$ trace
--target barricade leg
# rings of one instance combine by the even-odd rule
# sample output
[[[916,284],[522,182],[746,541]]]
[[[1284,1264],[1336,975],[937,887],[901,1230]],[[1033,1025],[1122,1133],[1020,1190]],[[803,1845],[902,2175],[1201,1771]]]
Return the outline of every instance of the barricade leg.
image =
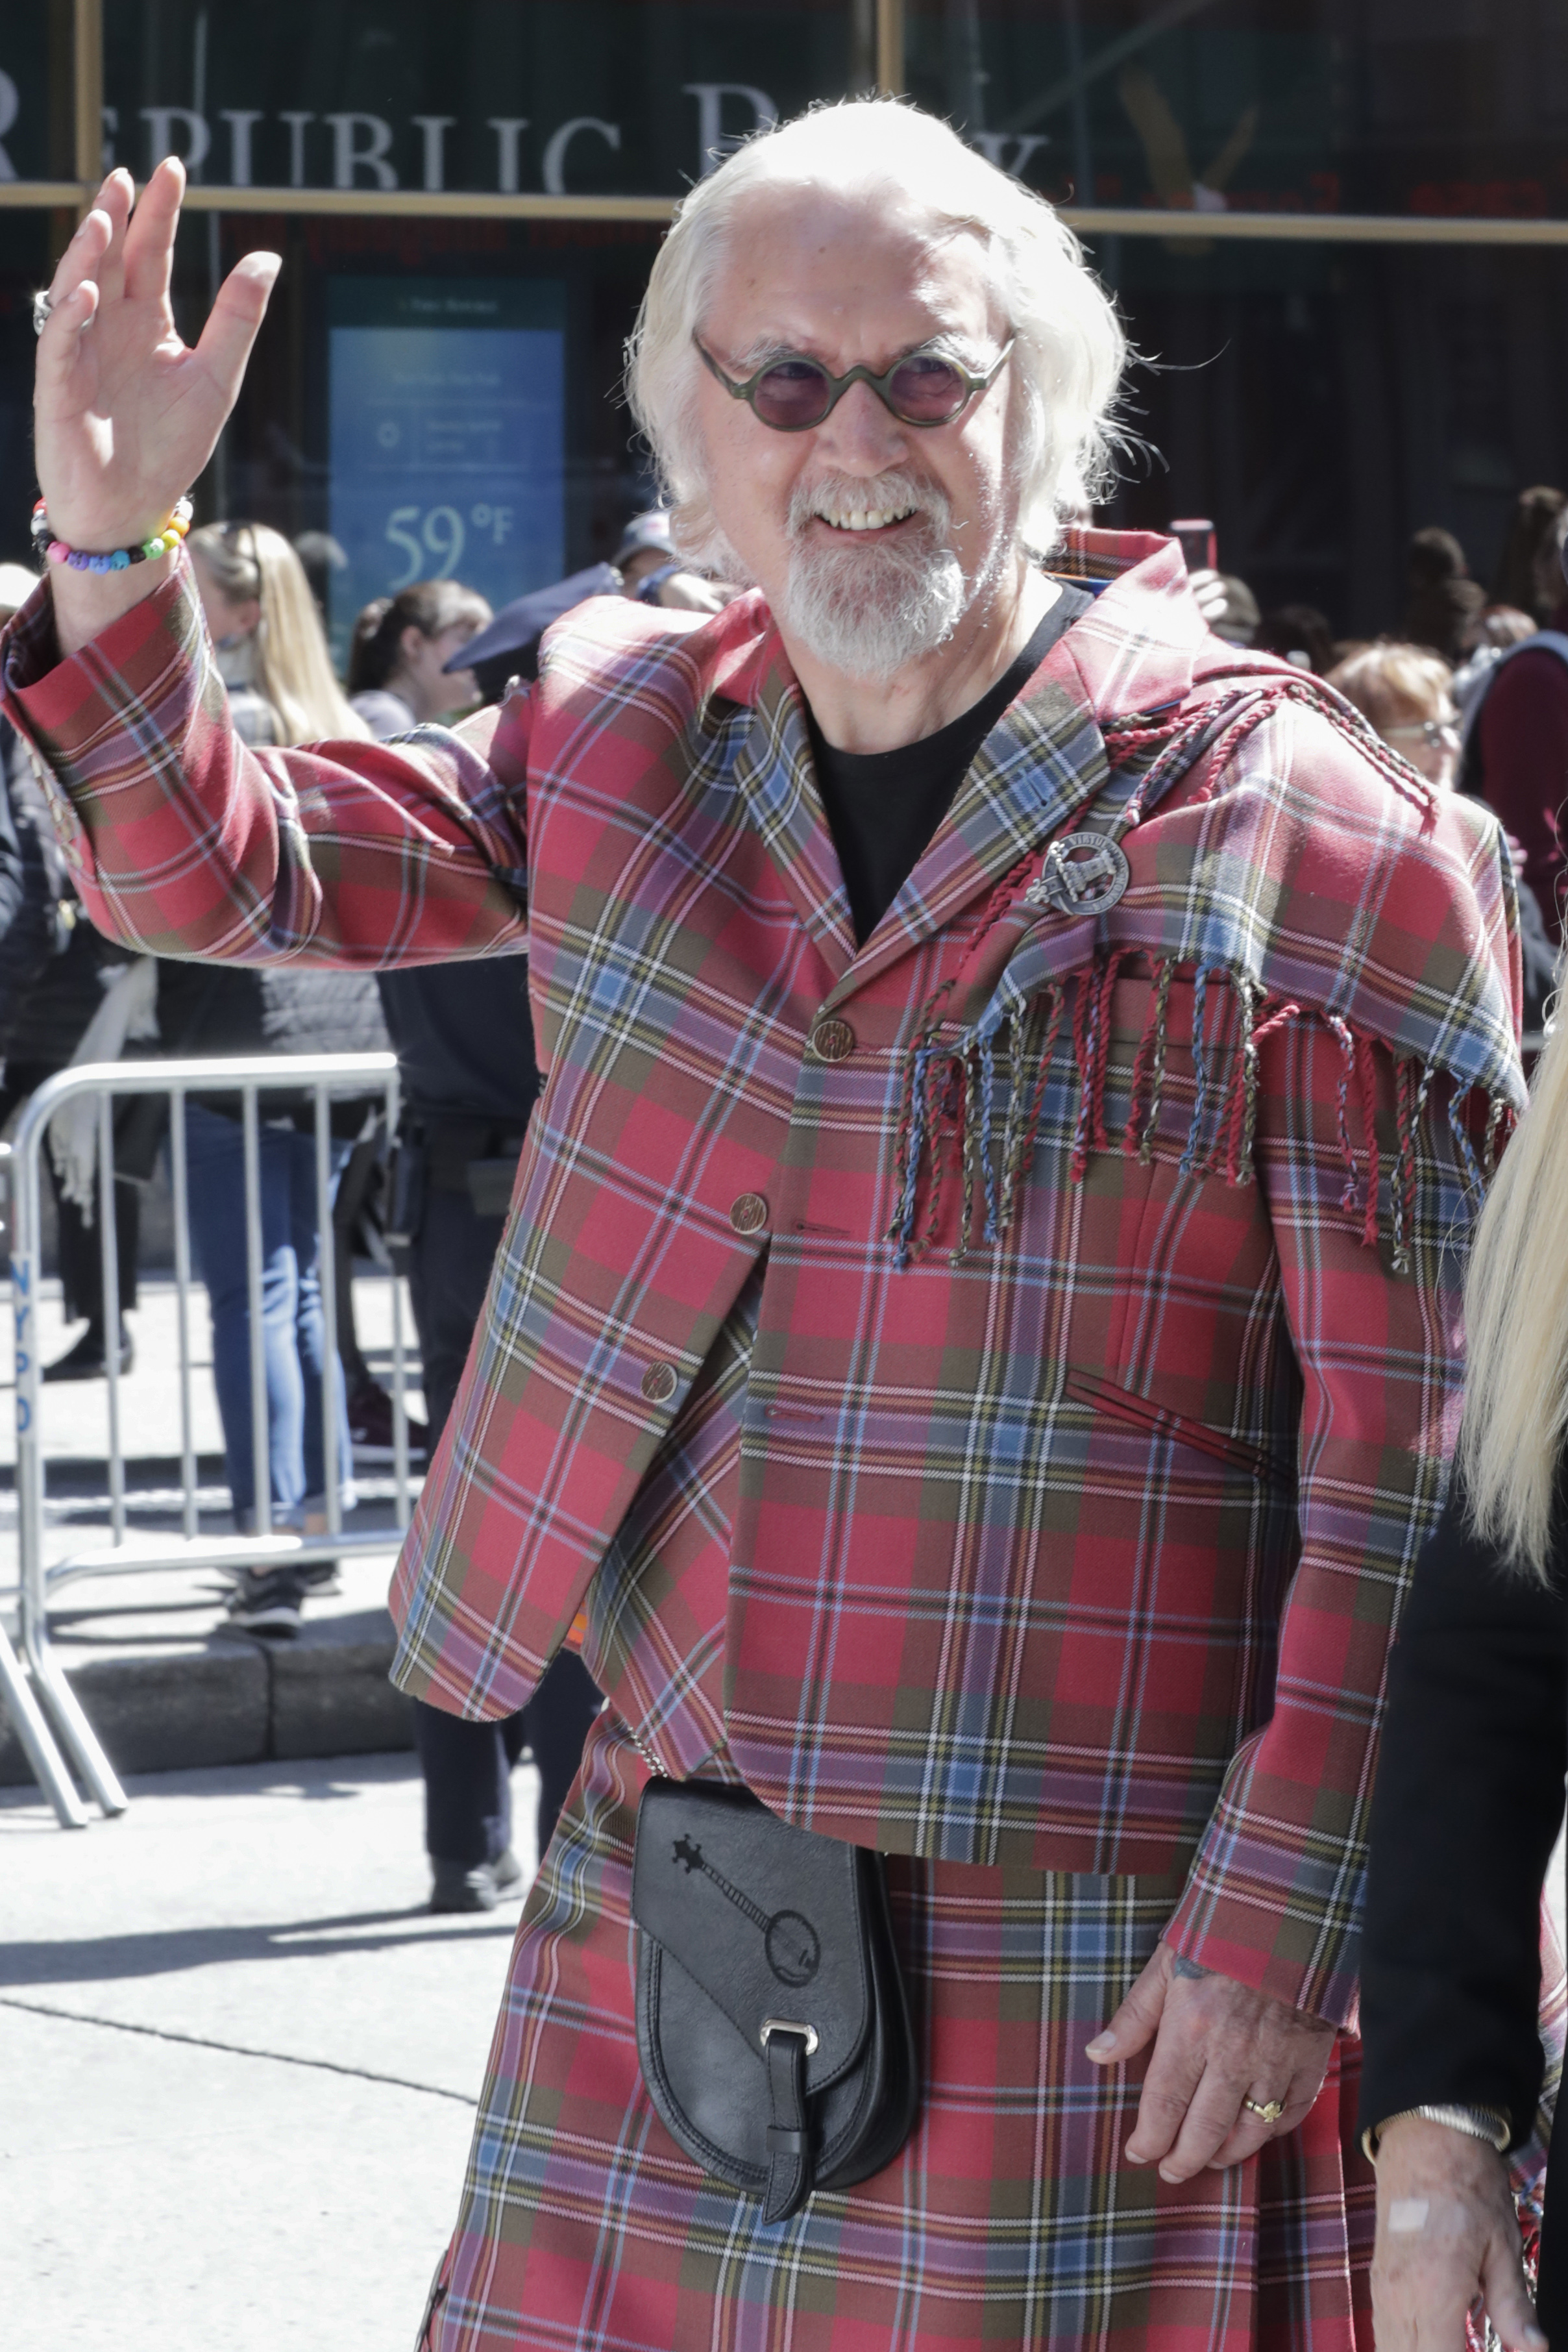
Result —
[[[0,1627],[0,1685],[8,1713],[40,1790],[48,1797],[61,1828],[85,1829],[89,1819],[32,1692],[21,1664],[4,1629]]]
[[[130,1801],[48,1643],[45,1623],[24,1602],[24,1643],[29,1668],[60,1738],[104,1814],[111,1816],[127,1811]]]

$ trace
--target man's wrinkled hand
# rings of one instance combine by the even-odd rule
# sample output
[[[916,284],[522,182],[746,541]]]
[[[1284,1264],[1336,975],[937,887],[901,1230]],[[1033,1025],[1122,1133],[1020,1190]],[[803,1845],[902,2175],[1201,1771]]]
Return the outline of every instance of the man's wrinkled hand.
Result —
[[[1377,2158],[1377,2233],[1372,2274],[1375,2327],[1378,2352],[1466,2352],[1466,2315],[1478,2296],[1483,2301],[1493,2328],[1508,2352],[1545,2352],[1546,2339],[1537,2325],[1525,2285],[1515,2207],[1503,2161],[1488,2144],[1417,2116],[1404,2116],[1391,2122],[1382,2135]]]
[[[1106,2028],[1087,2045],[1086,2054],[1097,2064],[1124,2063],[1154,2042],[1134,2129],[1125,2147],[1133,2164],[1156,2163],[1162,2179],[1174,2183],[1188,2180],[1206,2167],[1221,2168],[1242,2161],[1274,2137],[1295,2129],[1316,2100],[1333,2052],[1335,2026],[1260,1995],[1229,1979],[1185,1960],[1163,1941]],[[1282,2112],[1271,2122],[1243,2105],[1249,2099],[1260,2108],[1279,2101]]]

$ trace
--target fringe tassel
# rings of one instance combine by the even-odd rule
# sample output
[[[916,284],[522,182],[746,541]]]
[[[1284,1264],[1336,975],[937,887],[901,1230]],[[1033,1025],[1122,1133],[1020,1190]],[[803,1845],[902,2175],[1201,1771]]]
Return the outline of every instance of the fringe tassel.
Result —
[[[1031,1090],[1027,1078],[1029,1037],[1036,1024],[1014,1017],[1011,1040],[1012,1089],[1005,1131],[1000,1188],[999,1233],[1005,1237],[1014,1218],[1018,1191],[1031,1167],[1038,1126],[1059,1041],[1065,1003],[1062,986],[1053,983],[1042,995],[1041,1003],[1050,1010]]]
[[[1103,1151],[1111,1148],[1105,1124],[1105,1096],[1109,1080],[1112,1041],[1112,998],[1121,969],[1129,961],[1133,950],[1116,950],[1107,955],[1099,985],[1095,1016],[1094,1066],[1091,1092],[1092,1102],[1091,1134],[1092,1149]]]
[[[955,1265],[977,1246],[998,1244],[1015,1223],[1021,1187],[1030,1171],[1072,987],[1071,1050],[1080,1087],[1067,1170],[1071,1184],[1082,1183],[1091,1152],[1115,1148],[1106,1128],[1114,987],[1134,950],[1116,950],[1068,979],[1053,982],[983,1038],[970,1038],[960,1050],[938,1043],[934,1024],[923,1030],[910,1051],[907,1091],[896,1134],[894,1217],[887,1234],[902,1268],[934,1246],[941,1226],[946,1164],[952,1146],[962,1192]],[[1177,1171],[1185,1178],[1219,1166],[1228,1183],[1239,1188],[1254,1181],[1262,1043],[1302,1011],[1296,1001],[1270,1002],[1250,975],[1215,964],[1194,972],[1192,1042],[1196,1099]],[[1374,1042],[1331,1013],[1323,1016],[1340,1049],[1335,1126],[1345,1176],[1339,1202],[1348,1215],[1360,1212],[1362,1246],[1377,1246],[1382,1164],[1376,1128],[1377,1086]],[[1411,1272],[1419,1202],[1416,1144],[1436,1070],[1413,1056],[1392,1057],[1396,1151],[1389,1186],[1394,1271]],[[1149,1163],[1157,1134],[1167,1058],[1169,999],[1176,960],[1156,961],[1150,1010],[1134,1057],[1122,1151]],[[1513,1114],[1503,1097],[1490,1096],[1479,1156],[1464,1120],[1471,1090],[1450,1090],[1446,1112],[1469,1182],[1481,1192],[1490,1186]],[[1228,978],[1239,1003],[1239,1043],[1208,1153],[1202,1143],[1219,1076],[1219,1038],[1209,1038],[1209,983]],[[1357,1203],[1358,1168],[1348,1105],[1354,1082],[1366,1154],[1365,1194]],[[998,1122],[998,1067],[1005,1055],[1009,1100]],[[920,1193],[927,1163],[930,1180],[922,1221]]]
[[[1354,1054],[1368,1161],[1367,1187],[1364,1205],[1362,1246],[1375,1249],[1377,1239],[1377,1213],[1381,1175],[1381,1164],[1375,1129],[1375,1075],[1370,1045],[1364,1038],[1354,1037]]]
[[[1158,966],[1153,1016],[1153,1051],[1149,1065],[1151,1081],[1147,1115],[1138,1154],[1140,1164],[1148,1165],[1151,1160],[1162,1099],[1167,1045],[1168,1001],[1176,961],[1167,957]]]
[[[1207,1110],[1209,1078],[1205,1045],[1208,968],[1200,965],[1195,972],[1191,1048],[1195,1075],[1195,1102],[1187,1140],[1177,1169],[1182,1177],[1191,1176],[1199,1167],[1197,1156],[1203,1123]]]
[[[1461,1158],[1469,1182],[1479,1193],[1486,1189],[1482,1168],[1470,1138],[1462,1112],[1475,1088],[1461,1090],[1455,1087],[1449,1089],[1448,1107],[1448,1124]]]
[[[1301,1013],[1300,1004],[1290,1000],[1269,1010],[1264,1017],[1258,1017],[1264,992],[1258,984],[1239,975],[1235,982],[1241,1003],[1243,1030],[1239,1076],[1233,1087],[1228,1119],[1225,1167],[1226,1181],[1240,1189],[1255,1181],[1254,1157],[1259,1087],[1259,1045]]]
[[[1339,1145],[1347,1173],[1340,1198],[1340,1207],[1348,1213],[1354,1213],[1355,1204],[1356,1170],[1348,1121],[1348,1093],[1354,1065],[1354,1042],[1348,1025],[1338,1015],[1329,1014],[1324,1017],[1339,1045],[1342,1056],[1342,1068],[1338,1083],[1336,1109]]]
[[[1406,1274],[1411,1270],[1417,1202],[1417,1184],[1415,1148],[1433,1076],[1429,1066],[1421,1066],[1418,1084],[1415,1075],[1418,1066],[1413,1057],[1406,1056],[1396,1061],[1396,1110],[1398,1149],[1392,1204],[1394,1271]]]

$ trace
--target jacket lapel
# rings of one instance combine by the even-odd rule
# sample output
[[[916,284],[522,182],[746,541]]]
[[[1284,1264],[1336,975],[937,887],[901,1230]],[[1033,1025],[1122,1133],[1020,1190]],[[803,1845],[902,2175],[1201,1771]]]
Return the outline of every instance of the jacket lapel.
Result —
[[[722,692],[750,702],[752,715],[732,770],[736,785],[806,930],[835,977],[827,1004],[839,1003],[943,929],[1095,799],[1110,772],[1102,725],[1109,718],[1178,701],[1188,692],[1207,631],[1191,597],[1180,551],[1170,541],[1136,535],[1070,531],[1059,566],[1063,574],[1098,581],[1121,565],[1091,610],[1058,643],[983,743],[941,825],[875,931],[856,953],[847,895],[816,782],[802,700],[776,630],[770,625],[745,670],[726,680]]]
[[[802,698],[775,633],[758,665],[750,719],[731,772],[749,821],[762,839],[800,920],[837,982],[854,958],[854,939],[847,893],[816,783]]]

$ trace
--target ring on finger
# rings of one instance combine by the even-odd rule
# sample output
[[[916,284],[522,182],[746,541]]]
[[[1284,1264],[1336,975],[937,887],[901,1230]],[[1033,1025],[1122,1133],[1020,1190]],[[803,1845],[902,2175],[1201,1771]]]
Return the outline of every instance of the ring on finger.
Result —
[[[41,336],[55,306],[54,298],[47,289],[33,293],[32,301],[32,318],[35,335]]]
[[[1241,2103],[1242,2107],[1270,2125],[1277,2124],[1284,2111],[1283,2103],[1274,2098],[1261,2104],[1250,2097],[1244,2097]]]

